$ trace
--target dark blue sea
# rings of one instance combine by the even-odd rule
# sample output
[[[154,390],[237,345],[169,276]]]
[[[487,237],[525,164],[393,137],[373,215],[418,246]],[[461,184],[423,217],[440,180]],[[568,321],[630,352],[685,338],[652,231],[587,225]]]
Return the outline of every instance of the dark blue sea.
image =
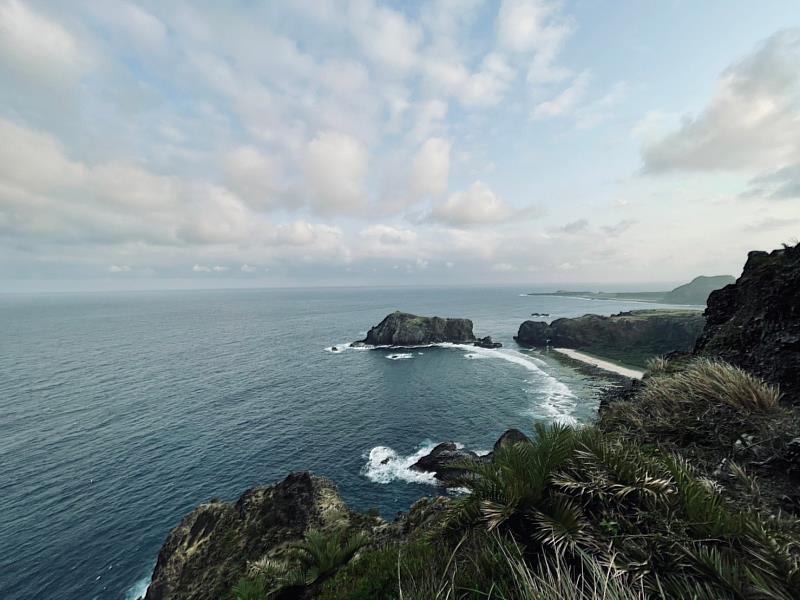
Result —
[[[641,308],[642,304],[523,295],[527,288],[393,288],[190,291],[0,296],[0,598],[45,600],[134,599],[145,590],[164,536],[196,505],[212,498],[235,499],[249,487],[278,481],[292,470],[305,469],[334,478],[350,505],[361,510],[376,506],[386,518],[407,507],[420,496],[437,492],[430,478],[407,469],[417,456],[439,441],[452,440],[483,452],[510,426],[529,430],[535,420],[584,422],[595,418],[597,384],[546,355],[517,348],[511,337],[531,312],[549,312],[552,318]],[[423,314],[472,318],[477,335],[491,335],[505,345],[502,350],[448,347],[332,351],[364,336],[368,328],[396,309]]]

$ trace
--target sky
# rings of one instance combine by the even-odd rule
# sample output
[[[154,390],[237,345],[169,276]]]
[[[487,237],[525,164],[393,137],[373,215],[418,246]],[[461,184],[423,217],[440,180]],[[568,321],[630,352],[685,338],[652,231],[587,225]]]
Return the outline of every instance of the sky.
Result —
[[[0,1],[0,291],[17,291],[342,285],[450,285],[681,282],[702,274],[739,274],[749,249],[769,250],[800,237],[800,11],[795,0],[753,1],[435,0],[420,3],[367,0],[221,1]]]

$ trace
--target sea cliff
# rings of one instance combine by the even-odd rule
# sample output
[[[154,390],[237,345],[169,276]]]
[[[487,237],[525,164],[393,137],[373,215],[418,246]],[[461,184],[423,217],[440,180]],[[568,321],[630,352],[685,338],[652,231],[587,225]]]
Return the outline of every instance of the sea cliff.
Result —
[[[556,319],[551,323],[530,320],[521,323],[516,339],[519,344],[537,347],[563,347],[594,352],[599,355],[640,366],[644,365],[647,358],[675,351],[690,351],[704,329],[705,318],[699,311],[683,310],[639,310],[616,314],[609,317],[589,314],[581,317]]]

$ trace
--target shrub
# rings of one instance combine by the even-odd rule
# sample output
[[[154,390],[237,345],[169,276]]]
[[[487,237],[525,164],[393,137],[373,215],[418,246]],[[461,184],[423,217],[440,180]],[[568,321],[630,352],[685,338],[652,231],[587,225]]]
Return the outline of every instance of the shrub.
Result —
[[[712,403],[724,403],[742,412],[763,412],[772,410],[777,406],[780,398],[779,389],[748,373],[737,367],[721,361],[702,358],[694,361],[684,371],[665,377],[655,378],[648,381],[642,395],[643,400],[669,402],[671,398],[683,397],[696,401]]]

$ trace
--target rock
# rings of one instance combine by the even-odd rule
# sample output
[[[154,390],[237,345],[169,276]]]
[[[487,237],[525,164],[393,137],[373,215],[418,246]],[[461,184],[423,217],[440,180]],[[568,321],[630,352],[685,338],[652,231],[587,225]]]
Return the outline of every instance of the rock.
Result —
[[[236,503],[214,502],[201,505],[188,515],[168,536],[159,553],[151,584],[145,595],[145,600],[209,600],[229,597],[231,588],[245,572],[248,562],[275,553],[288,544],[301,538],[307,531],[341,525],[353,516],[342,500],[335,485],[330,480],[303,472],[291,473],[282,483],[271,486],[254,488],[245,492]]]
[[[474,346],[479,347],[492,349],[502,347],[502,343],[498,342],[493,342],[491,336],[487,336],[476,340],[473,344]]]
[[[414,470],[434,473],[435,477],[441,481],[452,481],[465,473],[464,469],[454,468],[452,465],[457,462],[480,462],[480,457],[476,453],[466,450],[458,448],[454,442],[444,442],[435,446],[429,454],[421,458],[413,465],[410,468]]]
[[[410,469],[421,471],[432,472],[436,478],[446,484],[453,483],[467,472],[462,469],[454,468],[453,463],[457,462],[486,463],[492,460],[495,452],[503,446],[519,442],[530,442],[529,438],[523,433],[517,429],[508,429],[495,443],[492,452],[482,456],[470,451],[458,448],[454,442],[446,442],[439,444],[427,455],[419,459]]]
[[[515,339],[521,345],[542,347],[546,346],[565,347],[576,349],[613,349],[631,351],[652,356],[659,355],[678,350],[686,351],[690,350],[703,330],[705,319],[699,311],[683,310],[637,310],[617,314],[609,317],[589,314],[581,317],[556,319],[550,324],[539,321],[526,321],[521,324]]]
[[[541,313],[535,312],[530,314],[532,315],[530,316],[539,317],[548,317],[550,316],[549,313]]]
[[[504,432],[501,436],[495,443],[493,448],[493,452],[497,452],[502,446],[523,442],[530,443],[530,439],[522,432],[517,429],[513,428]]]
[[[769,252],[750,252],[741,277],[734,283],[712,293],[709,297],[706,312],[706,325],[695,347],[696,354],[719,357],[779,386],[787,403],[800,404],[800,244]]]
[[[458,318],[424,317],[396,311],[387,316],[376,326],[370,329],[366,338],[362,341],[351,344],[355,347],[366,345],[383,346],[415,346],[436,343],[448,342],[455,343],[470,343],[474,341],[475,337],[472,330],[473,325],[471,320]]]

